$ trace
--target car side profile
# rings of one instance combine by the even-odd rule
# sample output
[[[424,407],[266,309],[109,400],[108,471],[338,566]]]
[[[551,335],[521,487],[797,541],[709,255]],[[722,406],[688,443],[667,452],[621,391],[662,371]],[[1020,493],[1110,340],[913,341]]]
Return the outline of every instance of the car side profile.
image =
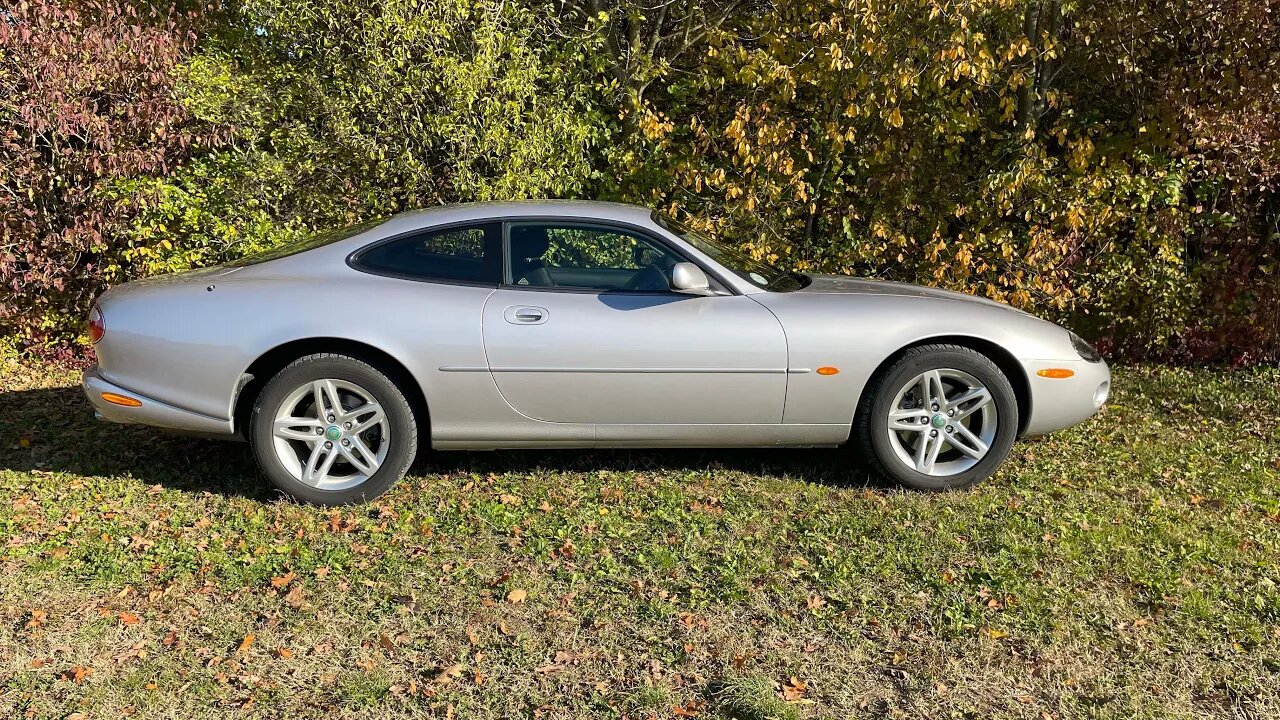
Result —
[[[544,201],[446,206],[366,222],[233,264],[126,283],[101,295],[89,318],[98,363],[84,373],[83,388],[101,419],[249,441],[265,475],[283,492],[320,505],[359,502],[376,497],[405,475],[420,447],[438,450],[528,448],[854,446],[876,473],[914,487],[933,490],[963,487],[992,475],[1018,436],[1049,433],[1089,418],[1108,399],[1110,371],[1090,345],[1061,327],[985,298],[899,283],[787,272],[708,239],[644,208],[610,203]]]

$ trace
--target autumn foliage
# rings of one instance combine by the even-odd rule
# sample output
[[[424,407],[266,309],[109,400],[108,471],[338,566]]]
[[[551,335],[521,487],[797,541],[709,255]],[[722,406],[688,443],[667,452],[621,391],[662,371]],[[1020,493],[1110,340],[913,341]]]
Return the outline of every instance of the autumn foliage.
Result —
[[[855,273],[937,285],[985,295],[1069,324],[1117,356],[1250,363],[1280,360],[1280,83],[1280,33],[1270,0],[1147,0],[1136,5],[1029,0],[825,0],[441,2],[324,0],[303,6],[284,0],[227,0],[203,11],[200,22],[171,6],[119,0],[29,0],[0,13],[0,193],[4,329],[30,345],[66,343],[94,294],[111,282],[223,260],[335,224],[435,203],[511,197],[576,196],[651,204],[774,262],[810,271]]]
[[[113,0],[23,0],[0,12],[0,278],[5,290],[0,318],[29,341],[40,341],[46,333],[64,331],[67,313],[79,313],[110,278],[107,270],[119,252],[130,217],[120,204],[103,198],[102,190],[117,179],[170,173],[194,151],[197,140],[186,111],[174,93],[175,68],[195,39],[186,16]]]

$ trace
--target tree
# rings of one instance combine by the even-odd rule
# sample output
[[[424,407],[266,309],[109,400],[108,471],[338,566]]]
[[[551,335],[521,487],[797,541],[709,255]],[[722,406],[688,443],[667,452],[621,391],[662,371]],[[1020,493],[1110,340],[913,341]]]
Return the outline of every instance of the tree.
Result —
[[[193,17],[121,0],[21,0],[0,13],[0,283],[0,319],[34,343],[72,323],[79,325],[87,304],[114,267],[125,261],[129,248],[119,230],[130,222],[131,214],[103,197],[102,188],[118,178],[163,175],[210,141],[173,94],[176,67],[193,43]]]

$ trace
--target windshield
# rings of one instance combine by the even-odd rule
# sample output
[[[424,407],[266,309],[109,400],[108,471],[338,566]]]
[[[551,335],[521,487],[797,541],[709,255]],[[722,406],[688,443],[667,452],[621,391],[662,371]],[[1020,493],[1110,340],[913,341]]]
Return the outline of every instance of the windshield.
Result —
[[[365,222],[318,233],[306,237],[277,247],[245,256],[228,264],[232,267],[242,267],[257,264],[290,256],[349,238],[373,228],[385,222],[387,217],[379,217]]]
[[[743,279],[762,289],[778,292],[789,292],[803,288],[811,282],[810,278],[802,274],[784,270],[712,239],[679,223],[654,213],[653,220],[661,227],[679,236],[685,241]]]

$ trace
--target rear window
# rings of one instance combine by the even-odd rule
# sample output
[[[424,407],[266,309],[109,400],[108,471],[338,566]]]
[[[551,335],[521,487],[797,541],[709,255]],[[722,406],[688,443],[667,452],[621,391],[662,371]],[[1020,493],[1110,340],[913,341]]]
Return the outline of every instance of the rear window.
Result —
[[[501,277],[501,257],[497,250],[501,243],[501,226],[497,222],[476,225],[448,228],[418,233],[376,244],[357,253],[351,262],[356,268],[375,273],[413,279],[497,285]]]
[[[388,217],[380,217],[361,223],[318,233],[262,252],[251,254],[229,263],[230,267],[243,267],[262,263],[290,256],[350,238],[378,226],[387,221]]]

